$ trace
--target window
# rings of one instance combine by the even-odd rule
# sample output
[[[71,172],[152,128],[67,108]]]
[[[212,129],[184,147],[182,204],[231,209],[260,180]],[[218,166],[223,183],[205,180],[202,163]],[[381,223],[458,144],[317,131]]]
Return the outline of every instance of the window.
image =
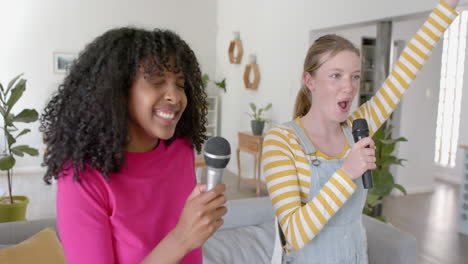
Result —
[[[437,121],[435,147],[435,163],[441,166],[453,168],[455,165],[459,131],[461,102],[464,70],[468,16],[468,11],[462,11],[461,13],[445,33],[443,39],[443,48],[441,66],[441,74]]]

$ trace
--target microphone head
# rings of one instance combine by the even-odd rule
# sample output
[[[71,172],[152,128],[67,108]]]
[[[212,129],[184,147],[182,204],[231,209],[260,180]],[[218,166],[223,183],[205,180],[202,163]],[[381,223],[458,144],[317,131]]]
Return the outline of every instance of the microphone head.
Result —
[[[368,124],[366,120],[367,119],[355,119],[352,124],[352,133],[366,133],[367,131],[367,135],[369,135],[369,131]]]
[[[216,136],[218,137],[211,137],[206,143],[203,153],[206,165],[209,167],[215,168],[222,169],[226,167],[230,159],[231,151],[230,144],[225,138]]]

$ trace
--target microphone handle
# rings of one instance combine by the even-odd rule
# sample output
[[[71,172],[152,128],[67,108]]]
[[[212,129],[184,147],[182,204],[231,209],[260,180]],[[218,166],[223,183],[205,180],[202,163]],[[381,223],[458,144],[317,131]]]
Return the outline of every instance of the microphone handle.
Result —
[[[370,170],[368,170],[363,174],[362,179],[363,187],[366,189],[371,189],[373,186],[372,171]]]
[[[206,189],[206,191],[208,191],[212,189],[222,182],[224,168],[217,168],[207,167]]]
[[[370,189],[373,187],[373,183],[372,172],[371,170],[367,170],[362,176],[362,181],[364,189]],[[363,138],[364,138],[370,135],[366,134],[368,135],[359,134],[357,135],[353,133],[353,135],[355,142],[357,142]],[[368,149],[371,146],[367,146]]]

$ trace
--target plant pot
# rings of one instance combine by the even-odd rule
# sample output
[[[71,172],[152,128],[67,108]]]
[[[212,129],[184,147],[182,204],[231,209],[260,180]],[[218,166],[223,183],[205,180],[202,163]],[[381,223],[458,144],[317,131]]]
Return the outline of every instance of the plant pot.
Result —
[[[7,197],[1,197],[0,200],[0,223],[7,222],[17,221],[21,221],[26,220],[25,215],[26,217],[26,211],[29,200],[27,197],[23,196],[13,196],[14,203],[13,204],[9,203],[9,199],[11,198]],[[4,203],[5,200],[8,201],[7,203]]]
[[[381,217],[383,212],[383,205],[384,204],[380,203],[378,204],[373,207],[372,208],[370,215],[371,216],[375,218],[376,217]]]
[[[252,120],[251,121],[251,127],[253,135],[262,135],[263,133],[264,126],[265,122],[264,121]]]

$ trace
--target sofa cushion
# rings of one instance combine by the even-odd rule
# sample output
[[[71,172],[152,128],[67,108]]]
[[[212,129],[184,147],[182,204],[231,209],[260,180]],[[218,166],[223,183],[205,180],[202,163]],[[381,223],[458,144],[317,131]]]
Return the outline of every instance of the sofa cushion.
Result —
[[[7,263],[24,264],[28,263],[45,264],[62,264],[66,263],[62,247],[53,228],[46,228],[33,236],[16,245],[6,248],[0,249],[0,263]]]
[[[408,264],[417,263],[417,243],[415,237],[396,228],[389,224],[364,215],[363,218],[363,222],[366,228],[368,247],[369,263],[390,264]]]
[[[275,219],[274,210],[269,197],[257,197],[253,198],[249,198],[236,200],[231,200],[227,201],[226,206],[228,210],[226,215],[223,218],[225,223],[218,230],[222,230],[241,227],[245,226],[258,225],[263,223],[272,221]]]
[[[47,219],[40,219],[29,221],[20,221],[0,223],[0,244],[5,245],[14,245],[19,243],[29,238],[33,235],[37,233],[45,228],[52,227],[56,231],[56,222],[54,218],[49,218]]]
[[[275,232],[274,227],[274,221],[270,221],[257,225],[245,226],[237,228],[227,229],[217,231],[203,246],[203,264],[217,264],[221,263],[225,264],[238,263],[269,263],[270,261],[273,249],[273,244]]]

